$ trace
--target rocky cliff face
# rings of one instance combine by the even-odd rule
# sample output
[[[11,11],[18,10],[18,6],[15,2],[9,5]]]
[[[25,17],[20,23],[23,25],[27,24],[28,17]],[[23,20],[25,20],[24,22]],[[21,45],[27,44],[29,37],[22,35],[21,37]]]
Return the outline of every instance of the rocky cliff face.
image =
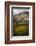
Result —
[[[27,12],[22,12],[24,13],[17,14],[13,16],[13,18],[14,22],[18,24],[22,24],[27,23],[25,24],[29,23],[29,13]]]

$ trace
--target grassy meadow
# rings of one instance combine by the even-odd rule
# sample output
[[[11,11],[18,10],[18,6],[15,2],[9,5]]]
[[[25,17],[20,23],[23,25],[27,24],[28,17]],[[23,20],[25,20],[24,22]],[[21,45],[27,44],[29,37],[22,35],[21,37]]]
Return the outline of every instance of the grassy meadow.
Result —
[[[18,24],[14,25],[14,36],[22,36],[23,35],[24,36],[29,35],[29,24]]]

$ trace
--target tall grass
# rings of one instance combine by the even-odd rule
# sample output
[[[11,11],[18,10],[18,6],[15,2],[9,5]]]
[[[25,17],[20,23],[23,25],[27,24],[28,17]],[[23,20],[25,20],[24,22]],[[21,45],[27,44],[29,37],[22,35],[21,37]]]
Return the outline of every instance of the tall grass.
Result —
[[[14,27],[14,35],[17,35],[15,36],[20,35],[25,35],[23,36],[28,35],[29,35],[29,24],[16,24]]]

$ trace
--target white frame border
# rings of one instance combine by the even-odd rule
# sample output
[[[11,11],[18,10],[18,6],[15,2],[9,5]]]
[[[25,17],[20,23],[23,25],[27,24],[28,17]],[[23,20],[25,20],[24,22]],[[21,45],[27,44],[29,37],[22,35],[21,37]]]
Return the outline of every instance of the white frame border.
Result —
[[[17,5],[10,5],[10,40],[32,40],[32,6],[31,6],[27,5],[29,6],[25,5],[19,5],[21,6]],[[11,37],[11,7],[31,7],[31,10],[29,10],[30,14],[29,12],[29,22],[30,20],[29,24],[30,22],[29,27],[29,36],[15,36]],[[31,15],[31,16],[30,17],[30,15]]]

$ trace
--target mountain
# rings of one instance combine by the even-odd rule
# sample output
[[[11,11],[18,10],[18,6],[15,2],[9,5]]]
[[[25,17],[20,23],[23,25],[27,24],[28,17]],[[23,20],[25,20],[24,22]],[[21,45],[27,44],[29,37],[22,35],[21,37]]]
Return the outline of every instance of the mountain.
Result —
[[[24,13],[17,14],[13,16],[14,23],[15,22],[18,24],[22,24],[27,23],[25,24],[29,23],[29,13],[27,12],[22,12]]]

